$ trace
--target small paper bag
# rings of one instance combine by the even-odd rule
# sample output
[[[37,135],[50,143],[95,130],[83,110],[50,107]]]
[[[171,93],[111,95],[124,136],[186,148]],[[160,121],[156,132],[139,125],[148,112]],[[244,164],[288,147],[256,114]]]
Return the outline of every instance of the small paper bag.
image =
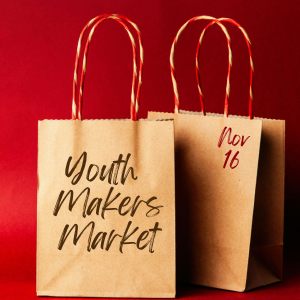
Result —
[[[37,269],[37,294],[41,296],[52,296],[174,298],[176,289],[175,280],[175,187],[174,164],[174,129],[172,120],[137,120],[139,102],[133,93],[131,120],[81,120],[81,111],[82,91],[88,45],[91,39],[90,33],[87,43],[84,60],[79,107],[79,120],[44,120],[39,122],[38,135],[38,146]],[[109,17],[128,27],[122,22],[123,17],[114,15],[104,15],[95,19],[87,25],[95,24],[91,31],[93,33],[98,24]],[[73,102],[73,119],[76,118],[76,104]],[[84,31],[79,40],[80,45]],[[141,64],[143,59],[141,50]],[[76,66],[78,66],[78,52]]]
[[[282,276],[283,214],[284,190],[284,147],[285,125],[284,121],[252,118],[252,86],[253,66],[250,40],[245,31],[235,21],[228,19],[215,19],[208,17],[195,17],[182,26],[173,43],[170,60],[175,97],[175,114],[169,113],[148,112],[148,118],[174,118],[175,132],[176,195],[177,215],[177,272],[178,280],[191,283],[240,292],[281,280]],[[189,23],[199,19],[213,19],[206,29],[215,22],[222,27],[227,39],[229,52],[229,64],[225,103],[225,116],[217,114],[206,114],[199,79],[198,84],[202,113],[179,111],[179,105],[173,58],[175,45],[181,32]],[[246,38],[250,54],[250,77],[249,118],[228,115],[228,105],[231,64],[231,47],[228,33],[220,21],[231,21],[242,30]],[[205,31],[204,29],[198,44],[198,53]],[[196,70],[199,76],[197,60]]]

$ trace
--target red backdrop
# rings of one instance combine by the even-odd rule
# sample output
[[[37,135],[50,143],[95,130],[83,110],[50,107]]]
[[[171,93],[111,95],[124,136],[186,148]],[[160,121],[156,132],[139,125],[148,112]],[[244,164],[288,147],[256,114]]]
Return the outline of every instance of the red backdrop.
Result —
[[[109,1],[89,0],[79,1],[1,0],[0,33],[0,99],[1,103],[0,132],[1,137],[0,158],[0,186],[1,190],[0,223],[0,260],[2,291],[7,297],[19,291],[18,300],[25,290],[26,299],[35,294],[36,205],[37,183],[37,130],[38,120],[49,119],[71,119],[72,82],[76,47],[80,31],[91,18],[104,13],[119,13],[131,18],[140,28],[144,43],[144,72],[141,98],[140,117],[145,118],[148,110],[172,112],[174,108],[173,93],[169,65],[169,55],[172,42],[180,26],[190,18],[199,15],[233,18],[245,28],[252,42],[255,70],[254,93],[254,116],[286,120],[286,172],[285,239],[287,259],[285,273],[286,282],[245,295],[250,298],[263,293],[278,295],[278,286],[289,287],[283,294],[292,288],[294,280],[299,277],[295,268],[299,245],[299,173],[300,161],[298,157],[300,120],[299,114],[300,52],[300,25],[298,21],[300,6],[298,1],[240,1],[236,0],[220,1],[215,0],[203,1]],[[130,96],[132,72],[132,50],[126,31],[116,22],[109,20],[98,27],[91,44],[87,65],[83,117],[88,119],[105,118],[129,118]],[[213,26],[204,38],[200,63],[205,102],[208,112],[223,112],[228,56],[226,40],[219,26]],[[198,37],[208,21],[199,21],[192,24],[182,34],[175,52],[175,62],[182,110],[200,110],[195,74],[195,54]],[[249,59],[246,44],[240,31],[231,24],[226,25],[232,38],[233,60],[232,79],[229,114],[248,115],[249,70]],[[193,286],[193,292],[183,287],[180,296],[196,295],[199,290]],[[230,292],[216,292],[219,296],[238,295]],[[215,292],[201,290],[200,294],[213,296]]]

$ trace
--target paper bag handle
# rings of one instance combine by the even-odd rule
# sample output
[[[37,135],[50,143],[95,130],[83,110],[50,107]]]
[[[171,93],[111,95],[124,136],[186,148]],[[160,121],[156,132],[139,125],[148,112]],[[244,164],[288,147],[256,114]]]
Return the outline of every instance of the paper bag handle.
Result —
[[[226,21],[231,23],[238,27],[242,32],[245,38],[247,45],[249,53],[250,61],[250,80],[249,101],[249,118],[253,120],[253,85],[254,73],[254,69],[251,44],[250,40],[245,30],[235,21],[229,18],[221,18],[217,20],[220,21]],[[211,23],[206,26],[204,30],[203,30],[198,42],[196,54],[196,76],[197,80],[200,99],[201,106],[203,115],[205,115],[205,107],[203,99],[203,96],[200,83],[200,73],[198,65],[200,48],[203,37],[207,29],[212,25],[216,23],[217,22],[212,21]],[[227,104],[227,106],[225,101],[225,111],[224,113],[227,118],[228,116],[228,101]]]
[[[200,47],[202,43],[202,41],[207,29],[211,26],[217,22],[212,21],[212,22],[208,24],[202,32],[199,39],[197,46],[196,57],[196,76],[198,89],[200,100],[202,114],[205,116],[206,115],[205,104],[203,98],[203,94],[201,86],[200,78],[199,61],[199,55]],[[228,49],[229,49],[228,54],[229,54],[228,63],[227,81],[224,108],[224,113],[227,118],[228,116],[228,104],[230,92],[230,81],[231,77],[232,59],[232,55],[231,44],[230,39],[227,39]]]
[[[222,23],[217,19],[209,16],[198,16],[193,18],[192,18],[185,23],[179,30],[174,40],[171,48],[170,57],[170,65],[172,81],[173,85],[174,95],[175,109],[175,113],[179,113],[179,97],[178,90],[175,73],[174,60],[174,51],[179,37],[184,29],[191,23],[198,20],[212,20],[220,26],[224,33],[226,37],[228,43],[229,57],[232,57],[231,52],[230,41],[230,37],[226,29]],[[230,80],[231,58],[229,59],[228,74],[229,78],[227,78],[227,82],[225,101],[225,106],[228,101],[229,93],[228,93],[230,89]]]
[[[105,14],[96,17],[87,23],[83,29],[81,33],[79,38],[76,56],[73,86],[72,113],[72,119],[75,120],[76,118],[76,92],[78,72],[78,64],[83,36],[87,29],[93,24],[95,24],[91,30],[85,46],[80,86],[79,102],[78,113],[78,119],[81,120],[82,116],[82,100],[83,88],[85,76],[87,55],[89,47],[94,31],[98,25],[107,19],[113,19],[120,23],[124,27],[128,34],[130,38],[133,50],[133,78],[132,82],[131,105],[131,120],[138,120],[138,115],[140,99],[140,93],[142,80],[143,62],[143,46],[140,32],[136,24],[129,19],[123,16],[114,14],[113,15]],[[137,76],[136,49],[134,39],[130,31],[126,25],[121,20],[125,20],[131,24],[135,29],[137,33],[139,41],[140,51],[140,57],[139,78],[136,96],[136,98],[134,93]]]

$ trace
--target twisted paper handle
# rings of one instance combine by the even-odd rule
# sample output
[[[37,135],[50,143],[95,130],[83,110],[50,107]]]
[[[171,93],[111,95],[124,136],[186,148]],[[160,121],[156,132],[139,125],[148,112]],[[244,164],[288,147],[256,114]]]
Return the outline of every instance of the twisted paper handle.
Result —
[[[105,20],[109,18],[115,19],[124,27],[128,34],[130,38],[133,50],[133,79],[132,83],[131,100],[131,118],[132,120],[136,120],[136,115],[134,111],[135,99],[135,93],[134,95],[135,88],[135,84],[137,76],[136,55],[136,51],[134,38],[133,37],[127,26],[120,20],[113,17],[107,15],[107,16],[104,17],[98,20],[92,28],[89,34],[84,51],[83,64],[81,76],[80,89],[79,100],[78,115],[78,119],[81,120],[82,116],[83,90],[85,77],[87,56],[90,43],[95,30],[98,26],[100,24]]]
[[[136,24],[129,19],[123,16],[117,15],[110,15],[106,14],[104,15],[100,15],[88,22],[82,31],[79,38],[76,56],[73,86],[72,113],[72,119],[75,120],[76,118],[76,94],[78,71],[78,64],[83,36],[87,29],[93,24],[94,25],[90,32],[88,39],[86,43],[84,54],[83,65],[81,77],[80,89],[79,100],[78,119],[81,120],[82,116],[82,94],[85,76],[87,55],[89,47],[94,31],[98,25],[102,22],[107,19],[113,19],[120,23],[124,27],[128,34],[130,38],[133,50],[133,78],[132,82],[131,105],[131,120],[137,120],[138,116],[140,97],[140,93],[142,80],[143,62],[143,48],[141,36],[140,32]],[[134,93],[135,89],[135,85],[137,77],[137,72],[136,53],[135,42],[133,37],[130,31],[126,25],[121,20],[127,20],[135,29],[137,33],[139,41],[140,51],[140,58],[139,79],[136,97]]]
[[[179,37],[184,29],[191,23],[195,21],[203,19],[204,20],[212,20],[218,24],[222,29],[225,34],[228,44],[229,55],[231,58],[230,37],[226,29],[222,23],[217,19],[209,16],[197,16],[187,21],[179,30],[174,40],[171,48],[170,57],[170,64],[171,74],[174,92],[175,109],[175,113],[179,113],[179,98],[177,85],[175,73],[174,60],[174,54],[175,46],[177,43]],[[228,106],[228,102],[230,87],[230,71],[228,77],[227,82],[225,101],[225,108],[227,104],[227,108]],[[230,65],[228,68],[229,69],[231,68],[231,63],[229,63]],[[231,61],[231,59],[228,60]]]
[[[250,80],[249,101],[249,115],[250,119],[253,119],[253,88],[254,70],[252,54],[251,43],[249,38],[245,30],[235,21],[231,19],[227,18],[221,18],[217,20],[220,21],[226,21],[231,23],[237,26],[242,32],[245,38],[247,45],[249,53],[250,59]],[[200,73],[198,65],[200,48],[203,37],[207,29],[212,25],[216,23],[217,22],[212,21],[202,32],[201,36],[200,36],[197,48],[196,55],[196,74],[198,86],[201,105],[203,115],[205,115],[205,109],[202,92],[200,82]],[[225,114],[227,118],[228,116],[228,105],[225,104]]]
[[[208,24],[202,32],[199,39],[197,46],[196,59],[196,75],[199,94],[202,114],[205,116],[206,115],[205,104],[203,98],[203,94],[200,81],[199,60],[199,55],[200,47],[202,43],[202,41],[207,29],[211,26],[217,22],[213,21],[209,24]],[[232,59],[232,55],[231,44],[230,39],[227,39],[228,48],[229,52],[228,68],[227,79],[226,89],[225,102],[224,113],[227,118],[228,116],[228,103],[230,92],[230,81],[231,77]]]

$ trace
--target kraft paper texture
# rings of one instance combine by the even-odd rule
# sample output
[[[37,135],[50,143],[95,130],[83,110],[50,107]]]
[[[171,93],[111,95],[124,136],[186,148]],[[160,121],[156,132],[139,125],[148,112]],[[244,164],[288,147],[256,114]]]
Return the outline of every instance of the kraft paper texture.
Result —
[[[177,270],[178,280],[191,283],[241,292],[253,288],[281,280],[282,268],[284,177],[284,121],[259,119],[250,120],[242,117],[233,117],[225,118],[224,115],[210,114],[203,116],[198,113],[182,111],[178,114],[168,113],[148,112],[148,118],[173,118],[175,127],[176,200],[177,222]],[[232,129],[230,139],[228,131],[219,148],[220,138],[225,127]],[[238,161],[232,157],[238,152],[237,157]],[[225,161],[229,155],[227,163],[224,168]]]
[[[262,121],[262,133],[259,160],[256,190],[252,229],[248,270],[246,286],[246,290],[252,289],[261,286],[280,281],[282,281],[283,254],[284,216],[284,194],[285,172],[285,121],[281,120],[258,118],[254,118]],[[222,117],[224,115],[208,113],[209,116],[217,116]],[[247,117],[233,116],[231,117],[247,119]]]
[[[174,126],[173,121],[142,120],[135,122],[128,120],[86,120],[82,121],[60,120],[44,120],[39,122],[38,137],[38,200],[37,213],[38,217],[37,248],[37,295],[49,296],[124,297],[174,298],[176,290],[175,279],[175,200],[174,151]]]

